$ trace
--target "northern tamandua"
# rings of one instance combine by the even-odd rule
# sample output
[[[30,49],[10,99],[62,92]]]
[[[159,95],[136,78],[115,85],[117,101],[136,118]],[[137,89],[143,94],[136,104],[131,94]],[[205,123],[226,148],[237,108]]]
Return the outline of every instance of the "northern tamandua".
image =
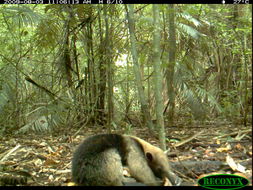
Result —
[[[119,186],[124,185],[123,168],[125,165],[129,170],[130,175],[138,181],[146,185],[153,185],[158,186],[163,184],[162,180],[167,177],[173,185],[179,185],[180,178],[177,177],[171,170],[167,157],[160,148],[156,147],[145,141],[137,137],[124,135],[112,134],[99,134],[91,136],[84,140],[74,153],[72,164],[72,177],[74,182],[79,185],[92,186]]]

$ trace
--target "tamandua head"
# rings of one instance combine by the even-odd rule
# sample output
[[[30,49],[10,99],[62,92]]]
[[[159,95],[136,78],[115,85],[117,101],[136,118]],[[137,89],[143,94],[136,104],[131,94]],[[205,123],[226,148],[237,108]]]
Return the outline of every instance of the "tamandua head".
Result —
[[[156,177],[160,178],[161,179],[165,179],[163,178],[168,177],[168,173],[171,169],[169,165],[169,162],[167,158],[164,154],[162,150],[161,151],[157,150],[155,150],[151,152],[145,152],[145,155],[147,159],[149,165]]]
[[[157,177],[163,180],[164,181],[169,180],[170,183],[169,184],[177,185],[177,186],[181,184],[182,180],[182,179],[175,175],[172,170],[169,163],[168,159],[165,153],[159,148],[155,147],[155,149],[151,152],[145,152],[146,157],[149,165],[156,177]]]
[[[173,185],[177,185],[181,182],[178,182],[178,177],[173,173],[169,164],[169,161],[165,153],[159,148],[155,146],[154,146],[140,138],[132,136],[132,138],[133,138],[139,142],[143,148],[143,150],[149,166],[152,170],[155,176],[163,180],[166,178],[170,180]]]

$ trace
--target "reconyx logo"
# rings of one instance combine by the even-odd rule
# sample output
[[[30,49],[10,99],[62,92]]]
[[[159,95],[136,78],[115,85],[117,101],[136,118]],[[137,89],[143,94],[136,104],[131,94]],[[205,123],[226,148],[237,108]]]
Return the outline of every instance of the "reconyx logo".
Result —
[[[240,176],[229,174],[218,174],[214,175],[211,175],[203,177],[198,180],[198,184],[203,187],[209,189],[216,189],[225,190],[229,189],[230,190],[235,189],[239,189],[249,184],[249,181],[245,178]]]

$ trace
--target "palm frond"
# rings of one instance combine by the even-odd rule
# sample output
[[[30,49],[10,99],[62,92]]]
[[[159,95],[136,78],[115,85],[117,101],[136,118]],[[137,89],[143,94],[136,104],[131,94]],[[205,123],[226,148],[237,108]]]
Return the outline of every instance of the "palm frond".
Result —
[[[190,15],[186,13],[178,13],[178,17],[179,16],[185,19],[190,22],[192,22],[195,26],[199,27],[197,26],[201,26],[201,22],[196,19]]]
[[[35,24],[39,23],[42,17],[39,13],[34,12],[30,7],[31,6],[23,5],[13,5],[15,6],[11,6],[4,8],[5,13],[9,13],[7,18],[11,18],[13,20],[13,24],[14,24],[18,25],[20,23],[23,27],[26,26],[32,26]]]
[[[211,107],[215,107],[216,111],[218,111],[220,114],[223,110],[221,106],[215,98],[213,94],[207,91],[203,88],[197,86],[196,89],[197,94],[202,97],[206,97],[208,102]]]
[[[195,39],[200,38],[198,37],[203,36],[205,35],[199,32],[195,29],[192,27],[182,23],[178,23],[178,25],[176,25],[189,35]]]
[[[16,133],[17,134],[21,133],[22,134],[32,131],[36,132],[40,132],[51,131],[52,127],[50,126],[53,126],[48,123],[50,123],[49,121],[51,117],[51,116],[43,116],[39,117],[35,119],[19,129]]]

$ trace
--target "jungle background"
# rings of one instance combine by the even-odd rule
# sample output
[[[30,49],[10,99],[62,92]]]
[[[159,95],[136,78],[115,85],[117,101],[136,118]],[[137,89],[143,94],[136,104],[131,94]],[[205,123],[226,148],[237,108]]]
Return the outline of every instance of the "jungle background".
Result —
[[[70,170],[72,154],[78,144],[88,135],[100,133],[115,133],[136,135],[165,150],[170,148],[168,155],[171,161],[211,161],[196,168],[195,164],[184,167],[177,174],[189,181],[194,181],[199,175],[215,171],[238,172],[251,179],[252,137],[251,133],[252,119],[252,5],[142,5],[0,5],[0,134],[0,180],[2,185],[67,185],[71,180]],[[231,162],[242,162],[233,168]],[[243,171],[239,166],[245,167]]]

